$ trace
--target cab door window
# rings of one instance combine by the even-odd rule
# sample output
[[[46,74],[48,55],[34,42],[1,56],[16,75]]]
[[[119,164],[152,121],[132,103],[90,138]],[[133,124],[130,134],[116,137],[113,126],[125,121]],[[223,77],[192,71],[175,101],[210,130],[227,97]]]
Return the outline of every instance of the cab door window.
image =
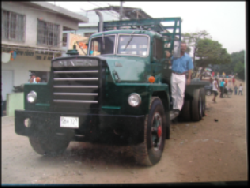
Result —
[[[162,59],[163,57],[163,49],[162,40],[158,39],[160,38],[155,38],[153,48],[153,57],[154,57],[158,60]]]

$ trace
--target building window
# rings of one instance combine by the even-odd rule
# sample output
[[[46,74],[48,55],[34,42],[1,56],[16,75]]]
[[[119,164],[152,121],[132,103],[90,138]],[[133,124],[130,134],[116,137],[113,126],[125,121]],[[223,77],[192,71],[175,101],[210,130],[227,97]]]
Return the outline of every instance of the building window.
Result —
[[[55,46],[59,46],[59,40],[60,32],[59,25],[48,22],[43,21],[39,19],[38,18],[37,27],[37,43],[38,45]]]
[[[9,11],[2,10],[2,39],[5,40],[9,40],[13,41],[24,42],[25,40],[25,15],[22,15]]]
[[[66,47],[67,46],[67,42],[68,36],[67,38],[68,34],[69,33],[63,33],[63,47]]]
[[[84,33],[84,37],[89,37],[94,33]]]

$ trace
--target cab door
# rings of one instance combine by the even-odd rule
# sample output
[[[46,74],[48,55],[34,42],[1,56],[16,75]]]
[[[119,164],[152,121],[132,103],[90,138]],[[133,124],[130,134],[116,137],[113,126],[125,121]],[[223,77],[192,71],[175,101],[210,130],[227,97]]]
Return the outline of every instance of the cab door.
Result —
[[[155,79],[156,84],[158,82],[163,83],[163,76],[162,72],[163,66],[163,61],[162,63],[163,55],[162,42],[161,38],[159,38],[155,37],[153,40],[152,50],[151,67],[152,76],[154,76],[156,80]]]

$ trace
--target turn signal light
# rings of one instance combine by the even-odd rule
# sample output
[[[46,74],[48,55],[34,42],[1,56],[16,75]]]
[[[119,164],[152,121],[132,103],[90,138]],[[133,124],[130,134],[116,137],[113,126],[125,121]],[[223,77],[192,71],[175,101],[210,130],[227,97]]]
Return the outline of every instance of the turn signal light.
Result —
[[[148,79],[148,80],[150,83],[154,83],[155,81],[155,77],[154,76],[150,76]]]

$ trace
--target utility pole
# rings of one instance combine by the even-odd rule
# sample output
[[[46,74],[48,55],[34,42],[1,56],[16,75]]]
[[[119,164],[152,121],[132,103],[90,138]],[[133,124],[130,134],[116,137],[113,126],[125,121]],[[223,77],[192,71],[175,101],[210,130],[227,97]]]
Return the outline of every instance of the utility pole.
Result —
[[[124,1],[121,1],[120,12],[120,22],[122,20],[123,14],[123,5]]]

